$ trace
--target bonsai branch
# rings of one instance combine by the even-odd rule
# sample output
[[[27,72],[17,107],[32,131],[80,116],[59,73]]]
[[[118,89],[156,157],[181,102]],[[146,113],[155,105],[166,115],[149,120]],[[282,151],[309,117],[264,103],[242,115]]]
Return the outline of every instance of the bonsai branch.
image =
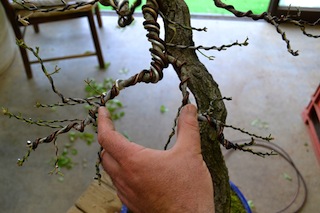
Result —
[[[281,35],[283,41],[285,41],[287,48],[288,52],[294,56],[298,56],[298,51],[294,51],[291,47],[290,42],[287,38],[285,32],[281,31],[280,24],[283,23],[291,23],[295,25],[299,26],[304,35],[308,35],[306,36],[311,37],[317,38],[320,36],[318,35],[314,35],[306,33],[305,29],[305,25],[314,26],[320,21],[320,19],[313,23],[309,23],[305,21],[301,20],[298,20],[300,15],[300,11],[298,10],[297,14],[293,16],[289,14],[290,8],[290,6],[287,14],[280,17],[273,16],[270,14],[266,12],[264,12],[260,14],[254,14],[251,10],[244,12],[235,9],[233,5],[229,5],[224,3],[220,0],[213,0],[215,5],[220,8],[221,8],[225,9],[233,14],[237,17],[248,17],[254,20],[264,20],[271,24],[275,27],[277,32]]]
[[[207,47],[201,45],[197,46],[191,45],[182,45],[169,43],[165,44],[170,47],[173,47],[181,49],[185,49],[202,50],[207,50],[205,51],[211,50],[215,50],[219,51],[226,50],[228,48],[235,46],[247,46],[249,44],[248,41],[250,39],[246,38],[244,42],[240,43],[238,41],[234,42],[231,44],[225,44],[218,47],[219,46],[215,46]]]

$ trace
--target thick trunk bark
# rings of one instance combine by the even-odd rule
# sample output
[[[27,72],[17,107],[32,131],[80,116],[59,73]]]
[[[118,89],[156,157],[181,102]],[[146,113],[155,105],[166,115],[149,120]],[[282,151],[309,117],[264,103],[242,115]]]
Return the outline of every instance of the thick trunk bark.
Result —
[[[214,185],[214,193],[216,212],[230,212],[230,190],[228,172],[220,147],[219,143],[216,139],[216,133],[209,127],[207,123],[204,122],[200,124],[201,132],[202,154],[211,174]],[[221,96],[218,85],[206,68],[199,60],[194,50],[186,49],[180,49],[172,47],[167,48],[168,53],[180,61],[185,63],[184,67],[186,71],[184,74],[189,78],[188,83],[188,87],[193,94],[196,100],[198,109],[200,113],[205,112],[209,107],[210,102],[213,100],[219,100]],[[160,11],[170,20],[183,25],[183,26],[190,27],[190,14],[187,6],[183,0],[158,0]],[[192,31],[181,27],[177,25],[170,24],[165,21],[165,41],[176,44],[189,45],[193,45],[192,35]],[[218,120],[225,122],[227,112],[223,101],[214,101],[214,113],[212,116]]]

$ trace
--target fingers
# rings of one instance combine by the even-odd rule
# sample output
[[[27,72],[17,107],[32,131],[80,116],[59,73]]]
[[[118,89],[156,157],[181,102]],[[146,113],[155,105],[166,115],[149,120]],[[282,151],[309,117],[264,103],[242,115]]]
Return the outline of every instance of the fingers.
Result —
[[[112,121],[110,118],[110,114],[105,107],[100,107],[98,113],[98,140],[100,144],[109,155],[117,160],[120,156],[125,154],[126,147],[127,143],[129,143],[126,138],[119,133],[115,131],[115,129]]]
[[[178,122],[177,133],[177,141],[176,145],[177,147],[185,149],[194,151],[201,154],[200,137],[199,128],[198,124],[197,115],[197,110],[195,106],[191,104],[187,104],[189,105],[184,106],[182,110],[181,111]]]
[[[112,178],[116,177],[117,175],[120,171],[120,167],[117,161],[115,161],[113,157],[111,157],[109,153],[104,150],[102,150],[101,157],[101,164],[103,168],[110,176]]]
[[[141,148],[139,145],[132,143],[125,138],[125,137],[115,130],[112,120],[110,118],[110,114],[105,107],[100,107],[98,113],[98,140],[100,144],[104,149],[115,161],[119,162],[124,158],[135,152]]]
[[[111,119],[111,116],[108,110],[104,107],[99,107],[98,112],[98,131],[99,133],[99,128],[103,126],[107,126],[110,130],[115,130],[113,123]]]

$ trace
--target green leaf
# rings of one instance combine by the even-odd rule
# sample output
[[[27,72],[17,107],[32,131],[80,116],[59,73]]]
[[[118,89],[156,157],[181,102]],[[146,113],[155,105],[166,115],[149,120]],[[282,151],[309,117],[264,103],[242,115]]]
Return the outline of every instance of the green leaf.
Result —
[[[161,105],[160,108],[160,112],[163,113],[167,112],[168,110],[168,108],[163,105]]]
[[[73,155],[77,155],[78,152],[77,149],[73,148],[72,150],[71,148],[71,154]]]
[[[66,148],[65,147],[61,155],[64,156],[66,156],[68,153],[68,149]]]
[[[59,167],[63,167],[67,165],[68,164],[70,164],[71,160],[70,158],[66,157],[59,157],[58,163]]]
[[[252,200],[248,200],[247,202],[250,208],[250,209],[254,209],[255,207]]]
[[[260,129],[267,129],[269,128],[269,124],[267,122],[263,121],[258,118],[258,119],[253,120],[251,123],[251,125]]]
[[[68,149],[69,148],[73,145],[71,143],[67,143],[63,146]]]
[[[110,67],[111,63],[110,62],[106,62],[108,63],[105,63],[105,70],[106,70]]]
[[[104,64],[105,67],[101,70],[106,71],[107,71],[110,65],[110,63],[108,62]],[[97,65],[96,67],[97,69],[101,69],[100,66]]]
[[[123,68],[118,72],[121,74],[126,74],[130,71],[126,68]]]
[[[74,142],[76,139],[76,137],[74,136],[69,136],[69,140],[70,142]]]
[[[292,177],[286,173],[283,173],[284,180],[285,179],[289,181],[292,181]]]
[[[59,182],[63,182],[64,181],[64,177],[63,176],[59,176],[58,179]]]
[[[118,107],[120,108],[124,106],[123,105],[122,102],[116,99],[113,99],[112,102],[114,104]]]

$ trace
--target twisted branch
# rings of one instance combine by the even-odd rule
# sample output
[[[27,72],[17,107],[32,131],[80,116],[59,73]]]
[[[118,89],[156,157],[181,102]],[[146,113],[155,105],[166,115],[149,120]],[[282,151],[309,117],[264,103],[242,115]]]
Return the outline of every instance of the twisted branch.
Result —
[[[313,23],[309,23],[305,21],[301,20],[297,21],[296,18],[299,18],[300,14],[300,13],[299,9],[296,16],[289,15],[290,7],[288,13],[288,14],[279,18],[270,14],[266,12],[264,12],[260,14],[254,14],[251,10],[244,12],[239,11],[235,9],[233,5],[229,5],[224,3],[220,0],[213,0],[215,5],[220,8],[221,8],[225,9],[233,14],[237,17],[248,17],[254,20],[264,20],[271,24],[275,27],[277,32],[281,35],[282,39],[286,44],[288,52],[294,56],[298,56],[299,55],[297,50],[292,50],[290,43],[290,42],[287,38],[285,32],[282,31],[280,27],[280,23],[291,23],[296,25],[300,28],[304,35],[309,36],[307,37],[319,38],[320,36],[320,35],[313,35],[305,32],[305,25],[314,26],[318,23],[319,23],[320,19]]]
[[[118,20],[118,25],[121,27],[125,27],[131,24],[133,21],[134,20],[133,15],[135,11],[136,8],[141,5],[142,1],[140,0],[136,0],[130,8],[129,3],[129,1],[127,0],[119,0],[121,1],[113,0],[98,0],[102,5],[106,6],[110,6],[115,10],[119,17]]]
[[[54,72],[50,74],[47,70],[42,59],[39,55],[39,48],[37,47],[34,49],[30,47],[22,40],[17,39],[16,41],[17,45],[30,51],[36,57],[39,62],[41,66],[42,72],[44,73],[51,85],[51,87],[52,91],[60,97],[63,104],[57,104],[53,106],[70,105],[81,104],[85,104],[84,103],[91,105],[97,105],[90,101],[92,99],[76,98],[66,98],[55,86],[53,78],[51,76],[52,74],[57,73],[59,69],[56,67]],[[37,104],[37,108],[38,107],[51,106],[49,105],[45,105]]]
[[[180,23],[175,22],[169,19],[160,11],[159,10],[159,14],[162,18],[164,20],[171,24],[181,27],[184,29],[190,30],[203,31],[207,32],[207,27],[200,28],[190,27],[184,25]]]
[[[246,148],[255,144],[255,138],[263,140],[269,142],[274,139],[271,135],[267,137],[260,136],[253,133],[251,133],[240,128],[225,124],[209,116],[207,112],[203,114],[199,114],[198,117],[198,121],[203,122],[203,121],[208,122],[215,132],[216,131],[218,134],[217,139],[220,143],[222,145],[227,149],[242,150],[240,151],[248,152],[263,157],[277,154],[272,151],[270,152],[263,152],[255,151],[250,148]],[[232,142],[226,139],[225,139],[223,131],[224,127],[229,127],[240,132],[248,135],[251,136],[251,142],[242,144],[240,145],[236,143],[232,143]]]
[[[183,45],[168,43],[165,45],[172,47],[183,49],[189,49],[198,50],[202,49],[207,51],[210,50],[215,50],[219,51],[226,50],[228,48],[235,46],[247,46],[249,44],[248,41],[250,39],[246,38],[246,40],[244,42],[240,43],[237,41],[231,44],[225,45],[223,45],[219,47],[217,46],[205,47],[201,45],[197,46],[189,45]]]
[[[42,70],[50,82],[52,90],[61,98],[62,102],[53,106],[60,106],[66,104],[78,104],[87,103],[90,105],[94,106],[89,112],[89,113],[85,119],[71,123],[63,127],[46,137],[38,138],[32,142],[28,141],[27,145],[29,148],[28,152],[23,158],[18,160],[18,164],[22,165],[29,156],[31,150],[35,150],[39,144],[46,143],[50,143],[56,140],[59,135],[68,132],[72,129],[83,132],[86,126],[91,124],[96,125],[96,116],[99,106],[104,106],[108,100],[110,100],[117,96],[123,88],[129,87],[141,82],[148,83],[156,83],[162,79],[163,75],[162,70],[169,65],[168,64],[164,41],[159,38],[160,27],[156,20],[158,15],[158,6],[156,0],[150,0],[143,8],[143,12],[145,20],[144,27],[148,32],[147,36],[152,45],[151,51],[152,61],[149,70],[144,70],[126,80],[117,80],[110,90],[100,96],[100,102],[92,102],[93,97],[89,99],[75,98],[66,98],[62,93],[58,91],[51,76],[47,71],[39,54],[39,49],[34,50],[33,48],[27,46],[23,41],[19,40],[17,41],[18,45],[32,52],[37,58],[41,64]],[[43,105],[36,104],[39,106],[45,106]]]
[[[189,102],[189,93],[187,89],[188,78],[183,75],[185,62],[180,61],[167,53],[166,47],[173,47],[182,49],[205,50],[224,50],[233,46],[244,46],[248,45],[248,38],[242,43],[237,42],[227,45],[206,47],[202,46],[190,46],[169,43],[165,43],[159,36],[160,32],[160,26],[157,21],[159,14],[170,24],[191,30],[206,31],[206,28],[188,28],[178,23],[168,20],[164,15],[159,12],[159,7],[156,0],[147,0],[147,2],[142,8],[143,15],[145,20],[143,23],[144,27],[147,31],[147,37],[152,46],[150,49],[151,57],[150,68],[143,70],[127,79],[123,80],[116,80],[111,89],[100,95],[88,98],[67,98],[55,87],[53,79],[51,76],[60,70],[56,67],[53,73],[48,73],[42,60],[39,55],[39,48],[34,49],[29,47],[21,40],[17,40],[18,45],[32,52],[41,64],[42,71],[50,82],[53,92],[57,94],[62,102],[54,104],[48,105],[37,103],[36,107],[48,107],[83,104],[85,103],[94,106],[83,120],[75,119],[71,120],[35,121],[24,118],[20,115],[15,115],[3,109],[8,116],[14,117],[27,123],[50,127],[59,129],[46,137],[38,138],[32,142],[28,140],[27,144],[28,150],[22,159],[18,159],[18,165],[22,165],[30,155],[31,151],[36,149],[40,143],[55,143],[59,135],[68,132],[72,129],[83,132],[86,126],[93,124],[96,125],[96,115],[99,107],[104,105],[119,94],[122,89],[141,83],[156,83],[163,79],[163,70],[171,63],[176,70],[181,82],[179,87],[182,93],[182,103],[178,110],[170,136],[164,149],[166,149],[172,137],[175,133],[175,129],[180,111],[183,106]],[[218,134],[218,141],[227,149],[236,149],[240,150],[261,156],[272,155],[275,153],[268,153],[256,152],[246,147],[254,144],[254,138],[262,139],[268,141],[273,139],[271,136],[265,137],[250,133],[242,129],[225,124],[212,118],[207,114],[202,114],[198,116],[199,121],[205,121],[209,123]],[[234,14],[238,17],[249,17],[255,20],[264,19],[273,25],[286,43],[288,51],[293,55],[298,55],[298,52],[291,49],[290,42],[286,37],[286,35],[280,28],[280,23],[292,23],[300,27],[301,31],[308,37],[319,38],[320,36],[307,33],[304,25],[315,26],[320,20],[314,23],[309,23],[301,21],[296,21],[289,15],[280,18],[274,17],[266,13],[258,15],[253,14],[252,11],[242,12],[235,10],[233,6],[224,4],[219,0],[214,0],[216,6],[226,9]],[[127,0],[122,1],[110,0],[99,0],[102,4],[113,7],[119,16],[118,22],[119,26],[123,27],[129,25],[133,20],[133,14],[136,7],[141,4],[141,0],[136,0],[131,8]],[[223,129],[225,126],[239,131],[252,137],[251,142],[240,145],[229,141],[224,138]],[[98,0],[94,0],[89,2],[79,2],[75,4],[57,8],[44,9],[33,6],[22,5],[32,12],[40,12],[63,11],[73,9],[90,4],[92,5],[98,2]],[[102,149],[100,148],[96,165],[96,169],[97,179],[101,178],[99,167],[101,162],[100,155]],[[59,122],[72,122],[67,125],[51,125]]]
[[[35,125],[44,127],[57,128],[63,128],[63,126],[61,125],[53,125],[51,124],[58,123],[70,122],[81,121],[78,119],[71,119],[53,120],[32,120],[32,118],[27,118],[22,116],[20,112],[19,115],[12,113],[7,109],[6,108],[2,108],[2,113],[10,118],[13,117],[26,123]]]

